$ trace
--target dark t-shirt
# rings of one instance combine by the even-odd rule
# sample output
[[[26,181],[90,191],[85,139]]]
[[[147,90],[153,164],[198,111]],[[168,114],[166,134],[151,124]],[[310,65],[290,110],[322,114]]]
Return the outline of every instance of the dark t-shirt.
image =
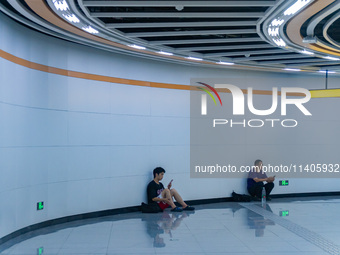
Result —
[[[159,196],[164,189],[164,187],[162,183],[157,184],[153,179],[148,185],[147,188],[148,203],[153,203],[152,199]]]
[[[256,178],[263,179],[267,178],[266,172],[265,174],[262,170],[259,172],[256,171],[254,167],[251,172],[250,170],[247,181],[247,189],[248,189],[255,185],[257,183],[252,179]]]

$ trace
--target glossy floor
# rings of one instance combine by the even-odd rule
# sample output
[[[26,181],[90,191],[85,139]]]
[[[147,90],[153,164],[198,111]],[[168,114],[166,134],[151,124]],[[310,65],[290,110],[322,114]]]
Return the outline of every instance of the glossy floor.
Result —
[[[263,207],[260,202],[252,203],[221,203],[196,206],[196,211],[192,213],[185,212],[177,213],[172,213],[167,209],[164,213],[154,214],[130,213],[74,222],[46,228],[33,232],[4,244],[0,248],[1,254],[49,255],[84,254],[106,255],[115,254],[254,254],[316,254],[340,254],[340,221],[338,217],[340,210],[340,197],[314,197],[316,198],[274,199]]]

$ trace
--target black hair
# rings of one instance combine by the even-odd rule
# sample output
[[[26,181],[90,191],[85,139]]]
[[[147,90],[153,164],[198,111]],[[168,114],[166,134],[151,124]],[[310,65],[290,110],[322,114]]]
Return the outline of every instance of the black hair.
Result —
[[[259,165],[260,161],[261,162],[263,161],[259,159],[257,159],[254,164],[255,166]]]
[[[158,174],[159,174],[163,172],[165,173],[165,170],[161,167],[156,167],[153,171],[153,175],[155,179],[157,173]]]

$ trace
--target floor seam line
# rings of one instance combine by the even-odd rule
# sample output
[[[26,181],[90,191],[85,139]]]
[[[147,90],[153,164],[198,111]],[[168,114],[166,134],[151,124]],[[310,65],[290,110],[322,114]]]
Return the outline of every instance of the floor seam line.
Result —
[[[246,203],[238,203],[243,207],[256,213],[264,217],[273,221],[277,224],[285,228],[295,234],[301,237],[307,241],[327,252],[331,254],[337,255],[340,254],[340,249],[337,245],[321,236],[321,235],[314,232],[308,229],[281,217],[255,204],[251,203],[252,204]]]

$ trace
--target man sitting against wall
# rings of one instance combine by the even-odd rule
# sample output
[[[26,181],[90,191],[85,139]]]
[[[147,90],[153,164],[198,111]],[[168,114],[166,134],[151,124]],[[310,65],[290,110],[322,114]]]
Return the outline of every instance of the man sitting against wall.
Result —
[[[158,167],[153,170],[154,179],[148,184],[147,189],[148,203],[158,203],[159,207],[163,210],[169,206],[171,206],[171,211],[180,212],[183,210],[190,211],[196,210],[195,208],[187,205],[179,194],[175,189],[171,189],[172,180],[168,185],[166,190],[160,181],[164,178],[165,171],[162,167]],[[173,196],[177,202],[183,206],[178,208],[173,201]]]
[[[263,186],[265,188],[266,194],[266,200],[271,200],[270,196],[269,196],[271,192],[274,187],[274,184],[275,176],[267,177],[266,173],[263,172],[262,167],[263,165],[262,160],[257,160],[255,161],[253,169],[250,171],[248,176],[247,183],[247,189],[250,195],[253,196],[254,200],[261,200]],[[265,185],[264,182],[268,182]]]

